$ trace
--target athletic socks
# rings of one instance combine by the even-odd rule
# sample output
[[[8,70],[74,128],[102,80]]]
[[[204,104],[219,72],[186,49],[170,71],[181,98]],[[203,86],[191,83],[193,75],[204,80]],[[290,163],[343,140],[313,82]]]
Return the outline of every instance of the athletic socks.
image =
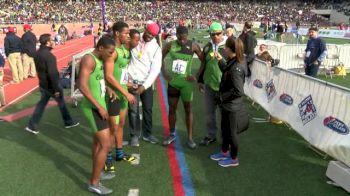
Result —
[[[107,157],[106,162],[111,163],[113,161],[112,152],[113,151],[109,151],[107,155]]]
[[[116,148],[116,159],[120,159],[118,160],[123,159],[124,155],[124,152],[122,148]]]

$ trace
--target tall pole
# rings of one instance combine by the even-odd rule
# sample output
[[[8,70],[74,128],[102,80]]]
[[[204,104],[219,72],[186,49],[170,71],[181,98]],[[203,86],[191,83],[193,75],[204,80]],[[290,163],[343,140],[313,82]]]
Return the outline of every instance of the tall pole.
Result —
[[[103,30],[106,31],[107,31],[107,24],[106,11],[105,0],[100,0],[101,16],[103,26]]]

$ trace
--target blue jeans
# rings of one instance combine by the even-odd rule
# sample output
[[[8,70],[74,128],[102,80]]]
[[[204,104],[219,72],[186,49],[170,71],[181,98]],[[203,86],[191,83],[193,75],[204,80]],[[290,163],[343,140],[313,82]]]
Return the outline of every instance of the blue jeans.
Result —
[[[305,68],[305,75],[307,75],[313,77],[317,77],[317,74],[319,69],[319,65],[315,64],[309,64],[311,65],[307,65]]]
[[[210,138],[216,138],[217,132],[216,115],[217,108],[219,107],[218,103],[215,100],[215,99],[218,95],[219,92],[217,91],[212,90],[209,86],[206,86],[205,89],[205,95],[206,113],[206,118],[207,124],[206,122],[207,127],[208,135]]]
[[[45,108],[47,104],[51,97],[54,98],[57,103],[64,121],[65,125],[69,125],[73,124],[73,121],[70,115],[65,103],[62,89],[60,89],[59,93],[60,93],[59,97],[54,97],[54,93],[53,90],[48,90],[41,88],[40,89],[41,94],[41,98],[40,100],[37,104],[33,114],[29,122],[29,123],[28,127],[33,130],[35,130],[37,125],[39,122],[43,114]]]
[[[141,122],[140,123],[141,119],[139,117],[140,115],[139,102],[141,99],[142,105],[142,126],[143,136],[147,137],[152,134],[152,118],[153,96],[153,91],[152,87],[150,87],[144,91],[140,96],[135,95],[135,90],[129,88],[129,92],[134,95],[137,99],[137,103],[133,105],[129,104],[128,116],[129,118],[130,135],[133,136],[138,136],[138,138],[141,134],[140,126]]]

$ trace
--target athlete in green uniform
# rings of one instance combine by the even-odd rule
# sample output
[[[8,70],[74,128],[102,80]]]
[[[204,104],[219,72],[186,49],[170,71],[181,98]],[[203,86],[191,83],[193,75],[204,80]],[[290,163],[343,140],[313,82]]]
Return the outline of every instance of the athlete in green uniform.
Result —
[[[136,100],[134,96],[128,92],[127,88],[128,80],[127,66],[130,60],[130,55],[129,50],[125,48],[125,44],[130,41],[129,28],[127,24],[123,22],[115,22],[112,28],[116,47],[115,48],[115,53],[110,58],[105,61],[105,72],[106,80],[109,86],[114,89],[118,96],[118,99],[115,101],[107,100],[108,106],[108,111],[110,116],[109,120],[110,126],[114,133],[115,144],[116,148],[116,160],[118,161],[122,160],[131,161],[135,160],[135,157],[130,156],[124,153],[123,148],[123,130],[128,107],[128,102],[134,104]],[[105,167],[105,171],[114,172],[112,153],[110,152],[107,157],[107,159]],[[118,121],[118,115],[119,117],[119,124]]]
[[[196,53],[198,57],[202,62],[203,56],[199,45],[187,39],[188,35],[188,29],[183,26],[179,26],[176,30],[177,36],[177,40],[170,42],[164,46],[163,51],[163,57],[162,72],[165,78],[168,82],[168,90],[169,112],[168,116],[169,120],[170,134],[163,142],[164,145],[167,145],[173,142],[176,138],[175,134],[176,114],[177,106],[180,96],[182,100],[185,110],[186,121],[186,125],[188,136],[188,141],[187,143],[190,148],[195,148],[196,145],[192,138],[193,119],[192,110],[193,90],[196,79],[192,74],[192,61],[194,53]],[[171,71],[169,75],[165,68],[165,64],[164,59],[169,52],[171,59]]]
[[[81,61],[79,75],[79,90],[84,96],[81,106],[84,115],[88,121],[94,134],[93,140],[92,153],[93,168],[88,190],[102,195],[108,194],[112,192],[112,190],[105,187],[99,182],[101,180],[114,178],[114,174],[106,174],[102,172],[108,151],[109,151],[111,142],[111,133],[108,127],[108,114],[106,109],[105,94],[106,90],[102,60],[107,58],[114,54],[114,50],[115,44],[113,40],[107,37],[102,37],[98,42],[94,51],[84,56]],[[110,89],[107,93],[113,93]]]

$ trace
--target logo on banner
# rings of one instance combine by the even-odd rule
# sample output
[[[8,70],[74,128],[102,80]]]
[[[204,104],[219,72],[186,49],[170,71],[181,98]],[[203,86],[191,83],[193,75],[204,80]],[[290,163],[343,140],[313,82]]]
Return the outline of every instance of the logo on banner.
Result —
[[[261,89],[263,87],[262,82],[258,79],[257,79],[253,81],[253,85],[258,88]]]
[[[300,116],[304,126],[306,124],[315,118],[317,116],[315,104],[314,106],[313,101],[311,95],[309,95],[298,105],[299,109]]]
[[[283,103],[287,105],[292,105],[293,103],[293,98],[289,95],[285,93],[284,93],[280,95],[279,100]]]
[[[274,86],[273,80],[270,80],[266,85],[265,89],[267,94],[268,102],[270,102],[277,93],[275,88],[275,84]]]
[[[334,117],[330,116],[328,117],[326,117],[323,122],[324,126],[325,126],[338,133],[344,135],[349,134],[349,129],[345,123]]]

